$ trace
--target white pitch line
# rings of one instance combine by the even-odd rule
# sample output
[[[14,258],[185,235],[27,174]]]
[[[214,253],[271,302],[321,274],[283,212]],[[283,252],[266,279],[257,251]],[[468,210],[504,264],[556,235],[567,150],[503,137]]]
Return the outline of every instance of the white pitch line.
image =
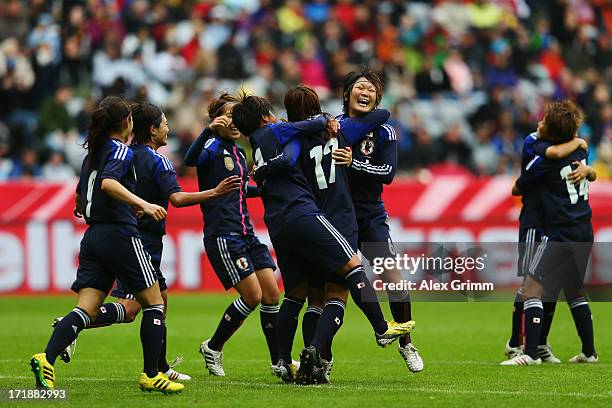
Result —
[[[408,391],[415,392],[431,393],[452,394],[481,394],[526,396],[525,392],[521,390],[517,391],[489,390],[484,389],[472,390],[442,389],[438,388],[418,387],[405,387],[403,384],[396,387],[391,387],[377,384],[375,387],[377,391],[395,391],[400,390],[404,392]],[[287,389],[287,384],[276,383],[278,384],[258,382],[234,381],[225,379],[217,381],[203,380],[198,382],[210,385],[223,386],[225,385],[270,388],[280,388]],[[530,392],[528,396],[534,396],[584,398],[612,398],[612,391],[604,394],[583,393],[577,392],[570,393],[542,392],[536,393]],[[372,391],[373,386],[359,385],[337,385],[330,384],[326,385],[307,386],[309,388],[322,389],[326,388],[340,390]],[[131,382],[136,380],[133,378],[122,378],[66,377],[61,377],[62,381],[78,381]],[[32,379],[32,376],[0,376],[0,379]]]

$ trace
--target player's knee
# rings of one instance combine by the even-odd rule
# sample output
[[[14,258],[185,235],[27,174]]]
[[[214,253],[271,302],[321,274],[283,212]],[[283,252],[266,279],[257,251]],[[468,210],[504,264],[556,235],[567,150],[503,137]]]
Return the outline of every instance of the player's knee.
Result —
[[[128,305],[124,304],[125,310],[125,314],[124,323],[129,323],[134,321],[139,313],[141,309],[140,305],[136,302],[131,302]]]
[[[262,293],[261,302],[265,304],[275,304],[279,302],[280,296],[280,291],[277,286],[278,285],[271,285],[268,287],[262,287]]]
[[[254,289],[247,291],[245,291],[242,295],[242,297],[245,303],[250,307],[254,309],[255,308],[262,302],[262,293],[261,289],[257,288],[258,289]]]

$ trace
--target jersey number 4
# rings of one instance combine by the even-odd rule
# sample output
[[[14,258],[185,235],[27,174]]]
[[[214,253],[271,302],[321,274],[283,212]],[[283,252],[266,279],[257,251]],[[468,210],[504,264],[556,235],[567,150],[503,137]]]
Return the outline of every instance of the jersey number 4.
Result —
[[[325,174],[322,165],[322,161],[324,156],[331,153],[338,148],[338,141],[336,138],[332,138],[323,146],[319,145],[314,147],[310,150],[310,158],[315,160],[315,174],[318,186],[320,190],[326,189],[328,185],[336,182],[335,165],[335,161],[331,159],[329,181],[326,180]]]
[[[575,185],[568,178],[569,174],[572,172],[572,168],[569,164],[560,170],[560,175],[563,180],[565,180],[571,204],[576,204],[580,196],[584,197],[584,201],[588,200],[588,182],[586,178],[581,181],[578,185],[578,192]],[[586,164],[586,160],[580,161],[584,164]]]

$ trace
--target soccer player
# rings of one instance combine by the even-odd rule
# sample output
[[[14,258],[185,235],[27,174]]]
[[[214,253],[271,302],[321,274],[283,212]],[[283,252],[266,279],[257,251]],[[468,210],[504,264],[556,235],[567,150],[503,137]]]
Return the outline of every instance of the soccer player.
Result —
[[[412,330],[415,322],[398,323],[385,321],[373,288],[365,275],[363,267],[347,241],[329,222],[316,205],[312,191],[300,170],[292,168],[283,174],[268,178],[260,185],[265,210],[264,217],[277,257],[287,295],[306,287],[308,275],[315,270],[327,277],[340,276],[349,290],[354,301],[370,321],[378,343],[383,345]],[[240,132],[248,136],[252,147],[254,160],[258,168],[282,156],[283,139],[295,133],[299,136],[317,134],[325,130],[337,131],[337,124],[321,115],[314,119],[295,123],[277,121],[269,101],[257,96],[243,94],[240,101],[232,108],[233,120]],[[323,372],[319,348],[311,344],[302,351],[297,380],[303,375],[305,382],[309,382],[308,377],[314,375],[321,379]],[[321,317],[317,325],[317,332],[324,330],[326,334],[319,344],[320,348],[330,342],[336,329],[332,327],[323,327]],[[303,265],[307,265],[310,270],[304,270]]]
[[[389,230],[388,217],[382,198],[383,186],[392,183],[397,166],[397,139],[395,131],[391,125],[383,124],[359,142],[352,146],[352,160],[349,174],[350,186],[359,229],[358,241],[361,252],[370,261],[376,257],[395,257],[395,252]],[[345,78],[343,88],[343,115],[337,117],[341,124],[349,118],[360,117],[370,112],[378,106],[382,97],[382,83],[377,74],[367,68],[357,72],[351,72]],[[394,320],[398,322],[412,321],[411,302],[407,291],[388,291],[390,308]],[[422,371],[424,367],[423,360],[411,341],[411,335],[408,333],[399,340],[399,352],[411,372]],[[397,282],[402,279],[397,270],[386,270],[381,277],[385,282]]]
[[[582,344],[582,352],[569,360],[574,363],[596,363],[598,359],[594,344],[592,318],[583,287],[583,280],[593,242],[593,232],[591,222],[591,210],[588,200],[588,181],[594,181],[596,177],[594,170],[586,165],[586,151],[578,149],[565,158],[558,160],[540,159],[545,155],[547,146],[537,142],[533,149],[540,158],[534,161],[519,178],[513,190],[514,195],[536,188],[544,211],[543,223],[545,230],[537,250],[538,255],[531,261],[524,284],[525,352],[501,363],[503,365],[536,365],[542,362],[537,349],[544,317],[542,297],[555,299],[560,289],[564,289]],[[544,118],[539,124],[538,133],[543,140],[558,144],[574,139],[582,120],[582,114],[573,102],[567,101],[551,103],[547,108]]]
[[[333,227],[337,229],[350,245],[353,251],[357,252],[357,224],[348,183],[347,167],[350,163],[350,145],[388,120],[389,112],[385,110],[376,110],[361,118],[352,119],[345,122],[337,137],[329,137],[324,133],[314,134],[292,140],[284,146],[282,155],[254,170],[254,179],[259,183],[270,177],[289,170],[289,168],[298,165],[308,182],[315,198],[315,202]],[[313,344],[321,350],[321,360],[324,370],[324,382],[329,383],[333,359],[331,348],[331,343],[319,345],[320,339],[327,335],[321,331],[315,336],[317,324],[321,317],[323,327],[327,326],[339,330],[343,320],[348,292],[341,278],[336,275],[327,284],[327,297],[325,292],[326,284],[324,276],[312,276],[308,281],[308,298],[309,306],[303,318],[302,327],[305,347]],[[280,355],[278,375],[285,381],[291,380],[292,368],[286,365],[292,361],[290,354],[297,323],[297,317],[305,298],[292,297],[289,301],[283,303],[279,317],[279,351]],[[319,97],[311,87],[299,86],[289,90],[285,95],[284,103],[289,122],[299,122],[322,114]],[[329,321],[336,323],[330,325]]]
[[[542,224],[544,213],[537,191],[529,190],[522,193],[522,206],[519,218],[519,247],[518,276],[524,277],[526,271],[534,258],[536,246],[540,243],[544,228]],[[532,166],[539,158],[534,151],[534,144],[538,141],[542,144],[538,147],[545,150],[545,157],[553,160],[565,158],[579,148],[587,150],[587,143],[582,139],[576,138],[566,143],[555,145],[539,139],[537,130],[526,137],[523,145],[521,163],[521,170]],[[509,359],[524,352],[520,345],[523,310],[523,287],[517,291],[512,316],[512,329],[511,336],[506,344],[504,352]],[[556,301],[543,303],[544,316],[538,349],[538,354],[544,363],[560,363],[559,359],[554,355],[547,340],[556,307]]]
[[[200,204],[207,200],[222,196],[239,188],[241,180],[237,175],[222,180],[214,189],[200,192],[182,192],[177,180],[176,173],[170,160],[157,151],[161,147],[167,145],[169,131],[168,120],[160,108],[149,103],[132,103],[133,131],[134,137],[129,148],[133,154],[136,177],[135,193],[146,201],[154,203],[167,209],[170,201],[176,208]],[[173,368],[181,359],[177,358],[172,366],[166,361],[167,333],[166,324],[167,304],[167,284],[161,270],[161,262],[163,246],[162,239],[165,234],[165,220],[158,222],[147,216],[143,216],[138,219],[138,228],[144,248],[151,256],[151,262],[155,270],[164,302],[163,334],[159,365],[159,370],[165,374],[172,380],[191,380],[190,376],[176,372]],[[108,303],[101,306],[98,316],[87,328],[93,328],[107,326],[117,323],[129,323],[135,320],[141,308],[133,294],[129,293],[121,282],[117,281],[116,286],[111,293],[120,302]],[[83,208],[76,208],[75,215],[82,216]],[[70,359],[65,357],[65,361]]]
[[[238,102],[235,97],[225,93],[209,102],[208,111],[211,122],[189,149],[185,157],[185,164],[197,167],[199,186],[202,191],[210,188],[229,176],[239,176],[242,185],[239,189],[223,197],[207,201],[201,205],[204,221],[204,245],[213,269],[226,290],[233,288],[241,295],[225,311],[213,336],[201,343],[200,350],[210,374],[217,376],[225,376],[222,364],[223,346],[251,313],[260,305],[260,315],[261,327],[267,341],[272,367],[276,365],[278,358],[276,338],[276,326],[279,307],[278,302],[280,295],[274,271],[276,267],[265,244],[261,243],[254,233],[249,217],[246,198],[259,195],[256,187],[248,186],[249,175],[244,151],[236,142],[240,137],[240,133],[232,123],[232,107]]]
[[[167,376],[157,370],[163,336],[163,325],[164,303],[149,255],[143,247],[134,208],[158,222],[165,218],[166,210],[161,206],[147,202],[133,193],[136,182],[132,151],[124,144],[132,130],[133,124],[131,111],[127,102],[121,97],[108,97],[101,101],[97,109],[93,112],[86,142],[88,154],[84,161],[77,190],[85,219],[89,226],[81,242],[77,275],[71,289],[78,293],[78,305],[57,324],[44,352],[34,355],[30,362],[38,387],[55,388],[54,364],[58,356],[97,316],[101,306],[117,277],[142,305],[143,313],[140,332],[144,358],[144,372],[140,375],[139,386],[143,391],[180,392],[185,386],[169,380]]]

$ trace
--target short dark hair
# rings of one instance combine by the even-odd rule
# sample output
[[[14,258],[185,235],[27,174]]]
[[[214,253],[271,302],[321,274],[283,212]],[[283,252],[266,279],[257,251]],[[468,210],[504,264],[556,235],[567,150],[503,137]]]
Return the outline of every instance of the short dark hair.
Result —
[[[147,102],[132,102],[131,106],[133,118],[133,124],[134,142],[138,144],[145,144],[151,140],[151,134],[150,130],[151,126],[159,127],[162,121],[163,113],[161,109],[157,106]]]
[[[287,119],[291,122],[295,122],[305,120],[308,118],[322,113],[319,97],[315,91],[310,87],[304,85],[300,85],[287,91],[284,98],[284,105],[287,112]]]
[[[229,103],[235,103],[239,102],[239,99],[232,95],[224,91],[219,97],[212,99],[208,106],[208,113],[210,120],[212,120],[221,115],[224,108]]]
[[[555,144],[560,144],[571,140],[576,136],[578,129],[582,123],[584,116],[582,112],[573,101],[568,99],[558,102],[553,102],[547,105],[544,117],[544,122],[540,130],[540,137]]]
[[[376,90],[376,96],[375,107],[377,107],[381,101],[383,89],[383,85],[379,75],[372,70],[364,66],[360,71],[353,71],[346,75],[343,85],[343,112],[348,114],[349,108],[350,94],[354,85],[358,79],[363,77],[373,84]]]
[[[261,97],[253,95],[248,95],[245,91],[241,91],[237,102],[232,109],[232,120],[237,129],[244,135],[248,136],[261,127],[261,121],[263,117],[269,116],[272,112],[272,105],[270,101]]]

